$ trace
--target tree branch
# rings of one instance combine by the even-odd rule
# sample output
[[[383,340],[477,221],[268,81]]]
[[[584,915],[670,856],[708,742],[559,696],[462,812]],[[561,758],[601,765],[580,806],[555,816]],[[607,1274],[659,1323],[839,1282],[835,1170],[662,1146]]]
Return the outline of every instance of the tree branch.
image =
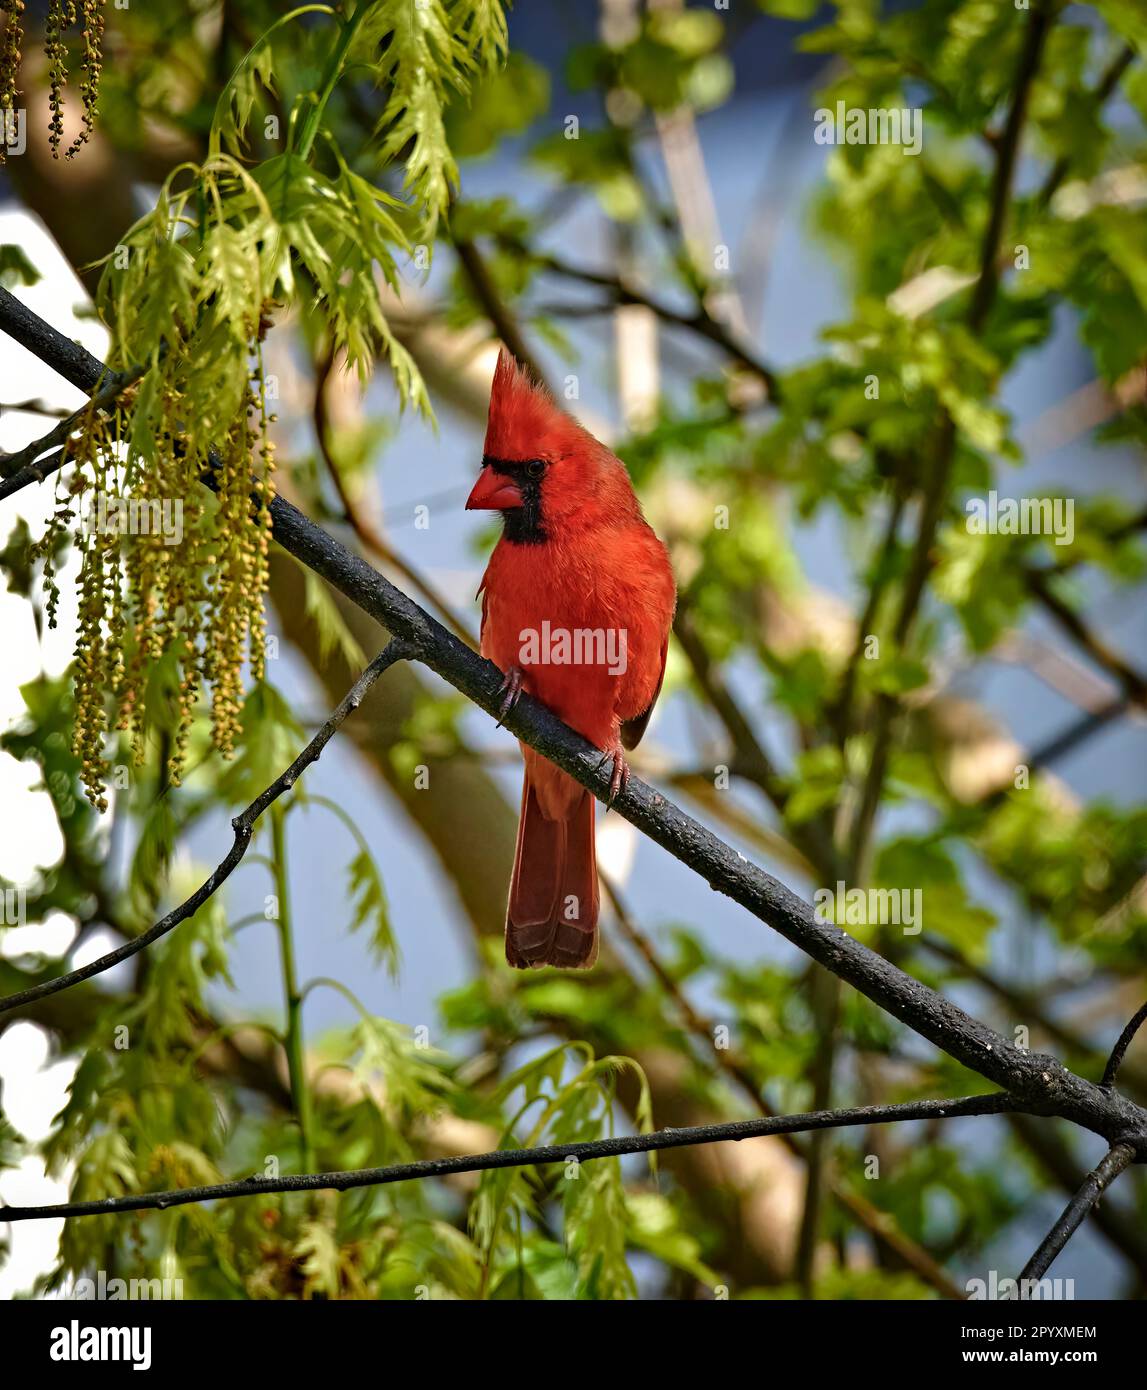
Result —
[[[252,1178],[220,1184],[37,1207],[0,1207],[0,1223],[168,1208],[215,1199],[328,1189],[337,1191],[492,1170],[597,1159],[720,1142],[910,1120],[931,1120],[1007,1113],[1024,1108],[1023,1103],[1003,1092],[945,1101],[933,1100],[801,1114],[657,1131],[646,1134],[532,1148],[499,1150],[480,1154],[420,1160],[395,1166],[278,1177],[274,1179]]]
[[[1054,591],[1047,574],[1039,569],[1028,567],[1022,572],[1026,587],[1060,628],[1071,637],[1082,650],[1119,682],[1128,700],[1143,709],[1147,709],[1147,678],[1134,668],[1091,629],[1079,613]]]
[[[1097,107],[1102,107],[1114,92],[1125,71],[1135,59],[1137,51],[1129,44],[1120,51],[1100,78],[1093,94]],[[1048,206],[1070,170],[1070,156],[1065,154],[1057,159],[1040,189],[1037,200],[1040,206]]]
[[[982,331],[994,300],[999,281],[998,256],[1031,88],[1056,11],[1052,0],[1038,0],[1030,15],[1005,129],[999,143],[988,218],[982,242],[979,268],[966,318],[968,328],[977,335]],[[956,452],[957,430],[953,417],[945,412],[939,432],[934,463],[924,491],[919,528],[909,565],[893,637],[898,649],[903,649],[911,633],[933,562],[932,550],[947,495]],[[871,757],[852,831],[852,860],[858,868],[864,863],[890,757],[897,700],[885,694],[877,703]]]
[[[526,342],[514,316],[507,310],[485,260],[476,244],[467,238],[454,238],[454,245],[461,267],[479,304],[501,341],[540,384],[547,385],[545,373]]]
[[[393,639],[363,672],[339,705],[289,767],[233,820],[234,840],[227,855],[193,894],[147,930],[119,947],[79,968],[0,999],[0,1014],[62,991],[111,968],[139,953],[195,914],[218,890],[245,856],[253,837],[255,824],[266,809],[294,785],[305,769],[317,760],[330,739],[352,711],[357,708],[372,685],[388,668],[407,654],[402,642]]]
[[[662,963],[652,944],[634,922],[616,885],[606,875],[600,874],[601,881],[611,902],[617,922],[624,936],[642,957],[666,994],[674,1003],[686,1027],[703,1044],[713,1064],[733,1082],[762,1116],[772,1117],[773,1113],[747,1063],[733,1048],[716,1046],[716,1023],[698,1012],[689,997]],[[876,1243],[886,1249],[946,1298],[961,1299],[965,1296],[925,1249],[902,1232],[891,1215],[855,1192],[836,1174],[829,1172],[828,1180],[833,1196],[871,1236]],[[786,1138],[789,1149],[807,1164],[810,1158],[808,1147],[791,1135]]]
[[[1105,1091],[1068,1071],[1056,1058],[1024,1051],[814,912],[782,883],[758,868],[636,776],[612,805],[624,818],[799,949],[943,1051],[1024,1102],[1033,1113],[1054,1114],[1103,1135],[1112,1143],[1131,1140],[1147,1156],[1147,1112],[1117,1093]],[[421,661],[479,707],[499,717],[503,673],[464,644],[393,585],[279,496],[270,506],[275,540],[403,643],[402,655]],[[610,775],[599,750],[533,699],[524,695],[502,723],[605,802],[610,797]],[[62,363],[74,371],[75,346],[37,319],[29,344],[52,366],[63,343]],[[0,330],[13,323],[8,294],[0,290]],[[103,365],[88,355],[88,390],[100,380]],[[15,322],[26,324],[29,313],[22,305]]]
[[[1086,1176],[1086,1170],[1076,1160],[1063,1132],[1038,1120],[1017,1113],[1005,1116],[1005,1122],[1016,1138],[1039,1164],[1047,1176],[1070,1196],[1078,1189]],[[1132,1221],[1125,1220],[1110,1204],[1101,1203],[1093,1209],[1092,1222],[1111,1246],[1133,1266],[1141,1280],[1147,1281],[1147,1232]]]
[[[1120,1143],[1113,1146],[1093,1171],[1089,1174],[1052,1229],[1025,1266],[1020,1276],[1021,1297],[1031,1296],[1024,1290],[1024,1280],[1039,1281],[1076,1230],[1098,1201],[1102,1193],[1116,1177],[1135,1161],[1136,1154],[1133,1145]]]
[[[1114,1085],[1119,1070],[1129,1046],[1139,1029],[1147,1018],[1147,1004],[1146,1002],[1127,1024],[1116,1043],[1109,1058],[1100,1083],[1101,1089],[1111,1089]]]
[[[664,323],[689,330],[720,348],[732,360],[760,381],[774,405],[781,400],[781,385],[774,370],[757,357],[700,303],[692,313],[675,309],[614,274],[577,266],[551,254],[539,254],[519,242],[502,238],[512,249],[529,258],[544,272],[602,289],[611,297],[612,305],[594,305],[591,312],[603,312],[618,305],[635,304],[647,308]]]
[[[703,642],[692,622],[687,601],[679,598],[673,625],[674,634],[699,687],[725,728],[733,746],[733,771],[760,789],[783,819],[789,790],[720,672],[715,669]],[[818,820],[787,827],[791,839],[817,873],[832,881],[837,878],[835,852],[830,838]]]
[[[438,612],[454,633],[469,645],[476,648],[476,641],[463,621],[431,583],[390,546],[381,532],[364,517],[350,494],[332,450],[327,390],[334,364],[334,353],[329,349],[316,360],[312,417],[319,453],[343,509],[346,520],[363,546],[384,564],[396,569]]]
[[[110,404],[141,376],[141,371],[105,375],[105,383],[84,406],[64,419],[45,435],[13,454],[0,455],[0,502],[31,484],[41,482],[64,466],[70,457],[69,440],[75,430],[82,427],[92,412]]]

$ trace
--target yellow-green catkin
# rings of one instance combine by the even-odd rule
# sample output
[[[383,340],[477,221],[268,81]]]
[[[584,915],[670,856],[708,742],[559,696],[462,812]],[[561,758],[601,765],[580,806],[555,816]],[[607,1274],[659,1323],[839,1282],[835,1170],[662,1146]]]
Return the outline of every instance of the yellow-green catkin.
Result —
[[[200,479],[209,462],[180,423],[187,383],[173,353],[156,368],[164,377],[154,409],[161,426],[147,458],[125,463],[138,387],[127,393],[110,417],[92,411],[72,450],[75,467],[66,497],[59,500],[53,526],[65,527],[88,506],[124,495],[140,507],[181,501],[184,531],[177,544],[170,545],[157,527],[126,534],[113,527],[75,527],[73,539],[81,558],[78,629],[75,664],[76,714],[73,744],[89,799],[101,810],[106,809],[107,741],[112,730],[128,735],[137,763],[146,754],[145,694],[151,668],[169,652],[177,663],[168,770],[177,786],[204,691],[210,690],[211,739],[225,758],[233,753],[241,730],[244,668],[261,680],[265,662],[264,594],[267,589],[274,463],[260,346],[256,341],[249,350],[253,366],[237,417],[215,441],[214,501]],[[38,547],[51,582],[52,542],[47,536]]]
[[[82,107],[82,124],[65,156],[70,160],[89,139],[94,128],[103,62],[104,0],[82,0],[80,5],[83,37],[83,51],[81,63],[80,95]]]
[[[79,24],[82,40],[79,93],[81,105],[81,125],[64,156],[71,159],[90,138],[94,128],[102,71],[106,0],[48,0],[44,23],[44,51],[47,62],[49,110],[49,145],[53,158],[58,159],[63,139],[64,92],[68,76],[68,53],[66,31]],[[4,113],[15,110],[23,40],[22,18],[26,0],[0,0],[0,122],[4,121]],[[0,165],[5,159],[5,143],[0,139]]]
[[[67,0],[49,0],[45,22],[44,51],[48,61],[49,103],[51,114],[49,125],[49,143],[53,159],[59,158],[59,149],[63,136],[63,92],[67,79],[67,48],[64,39],[64,31],[68,25],[69,8]],[[70,12],[74,19],[74,5]]]
[[[75,464],[70,490],[80,522],[73,535],[81,559],[78,583],[78,614],[74,669],[75,691],[75,714],[72,750],[81,763],[81,777],[90,801],[101,811],[107,810],[105,745],[108,731],[108,691],[115,683],[116,659],[113,643],[117,634],[122,636],[122,591],[120,573],[120,536],[110,529],[83,525],[84,494],[90,492],[94,501],[109,492],[109,463],[114,457],[114,430],[103,416],[92,410],[72,450]]]
[[[252,677],[257,681],[264,679],[266,656],[266,622],[263,598],[269,586],[269,559],[272,530],[271,503],[274,497],[275,447],[270,428],[277,418],[267,410],[263,356],[261,341],[256,346],[257,367],[254,381],[259,419],[258,466],[254,491],[256,501],[255,522],[257,541],[254,553],[252,591],[258,598],[253,606],[251,622],[250,657]]]
[[[21,62],[23,34],[21,19],[25,6],[23,0],[0,0],[0,136],[4,135],[9,117],[7,113],[15,113],[19,73]],[[5,163],[6,147],[5,140],[0,137],[0,164]]]

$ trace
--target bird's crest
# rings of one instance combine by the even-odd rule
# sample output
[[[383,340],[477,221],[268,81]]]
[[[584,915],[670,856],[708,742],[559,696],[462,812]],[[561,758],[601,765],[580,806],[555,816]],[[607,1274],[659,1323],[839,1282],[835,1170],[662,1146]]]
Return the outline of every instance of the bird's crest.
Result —
[[[584,436],[581,427],[557,405],[548,391],[503,347],[500,351],[492,383],[484,451],[487,457],[511,461],[526,461],[543,453],[566,452]]]

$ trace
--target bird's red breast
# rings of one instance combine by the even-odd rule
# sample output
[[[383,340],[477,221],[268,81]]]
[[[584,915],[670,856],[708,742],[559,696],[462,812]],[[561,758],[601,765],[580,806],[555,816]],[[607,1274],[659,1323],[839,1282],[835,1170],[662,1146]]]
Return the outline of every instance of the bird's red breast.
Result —
[[[644,519],[622,462],[566,413],[502,350],[495,370],[482,469],[467,506],[500,511],[504,525],[483,580],[482,652],[504,671],[521,670],[522,687],[601,749],[619,756],[640,738],[661,685],[676,591],[666,550]],[[523,813],[507,927],[507,953],[513,964],[589,964],[596,955],[597,890],[592,841],[592,806],[581,786],[532,750],[522,748],[527,763]],[[573,937],[561,914],[571,910],[578,928]],[[579,892],[564,892],[571,874],[578,879]],[[536,828],[534,817],[551,824]]]

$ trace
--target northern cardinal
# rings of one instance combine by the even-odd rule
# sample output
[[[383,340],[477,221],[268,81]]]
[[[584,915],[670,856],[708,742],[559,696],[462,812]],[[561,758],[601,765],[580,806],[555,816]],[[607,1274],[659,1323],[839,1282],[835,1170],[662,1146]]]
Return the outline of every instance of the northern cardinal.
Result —
[[[504,671],[502,714],[508,712],[524,689],[612,758],[611,800],[626,786],[630,774],[623,750],[634,748],[643,735],[662,684],[677,593],[666,549],[644,519],[624,465],[569,415],[502,348],[493,379],[481,471],[465,507],[500,511],[504,528],[482,580],[481,652]],[[598,895],[593,795],[540,754],[523,744],[525,771],[516,851],[507,912],[505,947],[510,966],[589,968],[597,958]]]

